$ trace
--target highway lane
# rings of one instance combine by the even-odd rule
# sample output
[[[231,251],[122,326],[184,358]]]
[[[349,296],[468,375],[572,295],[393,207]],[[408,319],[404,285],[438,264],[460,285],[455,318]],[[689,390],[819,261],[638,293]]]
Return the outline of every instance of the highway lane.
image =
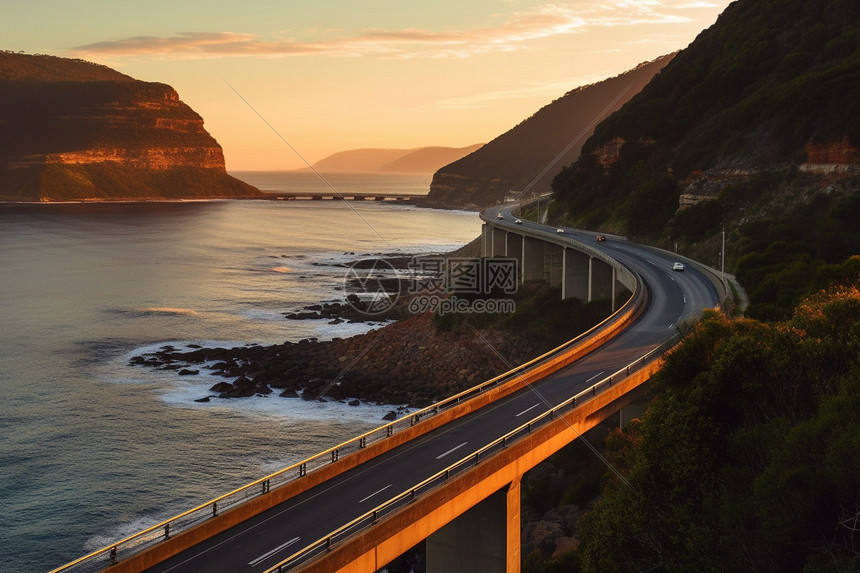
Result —
[[[719,302],[715,289],[703,274],[690,266],[683,272],[671,271],[673,258],[668,254],[611,238],[604,243],[595,243],[594,234],[570,231],[569,236],[597,247],[640,273],[650,293],[648,309],[633,326],[592,354],[536,384],[403,445],[208,540],[148,570],[154,572],[181,571],[263,571],[332,531],[470,454],[628,364],[670,338],[678,323]],[[557,231],[524,221],[522,225],[555,236]]]

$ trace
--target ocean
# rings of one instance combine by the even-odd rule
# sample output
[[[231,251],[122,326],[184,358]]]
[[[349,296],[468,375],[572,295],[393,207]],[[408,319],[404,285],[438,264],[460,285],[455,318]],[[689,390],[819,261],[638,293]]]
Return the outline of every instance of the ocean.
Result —
[[[389,406],[310,402],[275,396],[196,403],[218,379],[203,371],[194,377],[128,365],[131,357],[165,345],[244,345],[350,336],[381,325],[288,320],[282,315],[307,305],[344,298],[345,263],[367,256],[450,252],[481,234],[476,213],[422,209],[389,202],[297,201],[193,201],[195,202],[0,205],[0,540],[0,571],[13,573],[46,571],[379,425]],[[428,175],[340,175],[329,177],[329,184],[343,192],[427,193]],[[234,174],[266,191],[327,189],[312,173],[244,172]]]

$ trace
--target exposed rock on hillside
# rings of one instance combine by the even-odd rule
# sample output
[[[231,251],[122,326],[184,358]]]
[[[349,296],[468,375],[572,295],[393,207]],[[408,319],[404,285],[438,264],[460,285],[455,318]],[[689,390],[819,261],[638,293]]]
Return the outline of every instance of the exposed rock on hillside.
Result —
[[[261,195],[257,189],[228,175],[221,146],[203,127],[203,119],[183,102],[173,88],[164,84],[139,81],[103,66],[79,60],[1,52],[0,57],[0,199],[18,201],[115,200],[249,197]]]
[[[530,192],[544,193],[550,191],[552,179],[562,168],[576,160],[583,144],[598,122],[623,105],[672,59],[673,55],[668,55],[643,64],[628,72],[592,85],[578,88],[549,104],[518,125],[467,156],[442,168],[434,174],[428,198],[428,204],[445,207],[483,207],[503,201],[510,194],[517,194],[528,188]]]

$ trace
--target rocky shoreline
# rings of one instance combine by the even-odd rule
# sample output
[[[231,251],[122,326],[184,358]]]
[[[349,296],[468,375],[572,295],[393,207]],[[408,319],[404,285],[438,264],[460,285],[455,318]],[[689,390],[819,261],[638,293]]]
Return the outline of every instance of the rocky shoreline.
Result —
[[[237,398],[259,395],[301,398],[307,400],[338,400],[357,405],[362,402],[423,407],[508,370],[511,366],[530,359],[542,350],[534,344],[494,330],[458,332],[442,330],[433,325],[433,314],[426,312],[356,336],[326,341],[311,339],[266,346],[255,345],[227,348],[200,348],[180,349],[167,345],[154,352],[133,357],[129,364],[176,372],[180,375],[194,375],[206,370],[225,379],[214,384],[201,400]]]
[[[337,400],[356,405],[363,402],[396,406],[423,407],[506,371],[515,365],[526,361],[546,350],[540,344],[498,329],[441,328],[430,311],[412,315],[407,309],[409,296],[401,296],[397,304],[380,314],[368,313],[365,302],[352,293],[343,301],[327,301],[283,314],[289,320],[324,320],[330,323],[396,321],[360,335],[323,341],[312,339],[265,346],[254,344],[229,348],[205,348],[192,344],[185,347],[165,346],[154,352],[133,356],[130,365],[173,371],[180,375],[196,375],[206,371],[221,378],[199,401],[273,395],[311,400]],[[404,281],[385,276],[377,286],[391,292],[406,293]],[[413,258],[401,256],[381,259],[393,269],[404,269]],[[467,256],[475,251],[475,245],[469,245],[447,256]],[[362,259],[353,264],[354,268],[371,268],[377,259]]]

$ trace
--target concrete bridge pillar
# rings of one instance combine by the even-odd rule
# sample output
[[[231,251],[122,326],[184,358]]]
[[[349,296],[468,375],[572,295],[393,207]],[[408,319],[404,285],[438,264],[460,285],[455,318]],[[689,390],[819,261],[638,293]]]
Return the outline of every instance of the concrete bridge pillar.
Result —
[[[544,241],[534,238],[528,236],[524,236],[522,242],[522,256],[521,260],[522,278],[523,282],[530,281],[541,281],[545,280],[544,273]]]
[[[518,479],[508,487],[496,492],[429,536],[426,541],[426,557],[427,573],[519,573],[521,561],[520,550],[520,480]]]
[[[613,300],[613,306],[616,290],[616,273],[613,267],[599,259],[591,258],[591,296],[589,300],[600,299],[609,299]]]
[[[586,302],[590,300],[591,268],[590,258],[588,254],[577,251],[573,249],[565,248],[563,253],[562,264],[563,262],[562,277],[562,299],[578,298]]]
[[[563,283],[564,269],[563,257],[565,249],[559,245],[546,243],[544,250],[544,275],[550,286],[554,288],[561,288]]]
[[[506,257],[508,256],[507,249],[507,232],[494,226],[491,227],[492,239],[492,253],[488,256],[501,256]]]
[[[510,233],[506,233],[506,245],[505,256],[509,258],[513,258],[517,260],[517,265],[519,276],[516,278],[521,282],[523,275],[523,236],[518,234],[509,232]]]

